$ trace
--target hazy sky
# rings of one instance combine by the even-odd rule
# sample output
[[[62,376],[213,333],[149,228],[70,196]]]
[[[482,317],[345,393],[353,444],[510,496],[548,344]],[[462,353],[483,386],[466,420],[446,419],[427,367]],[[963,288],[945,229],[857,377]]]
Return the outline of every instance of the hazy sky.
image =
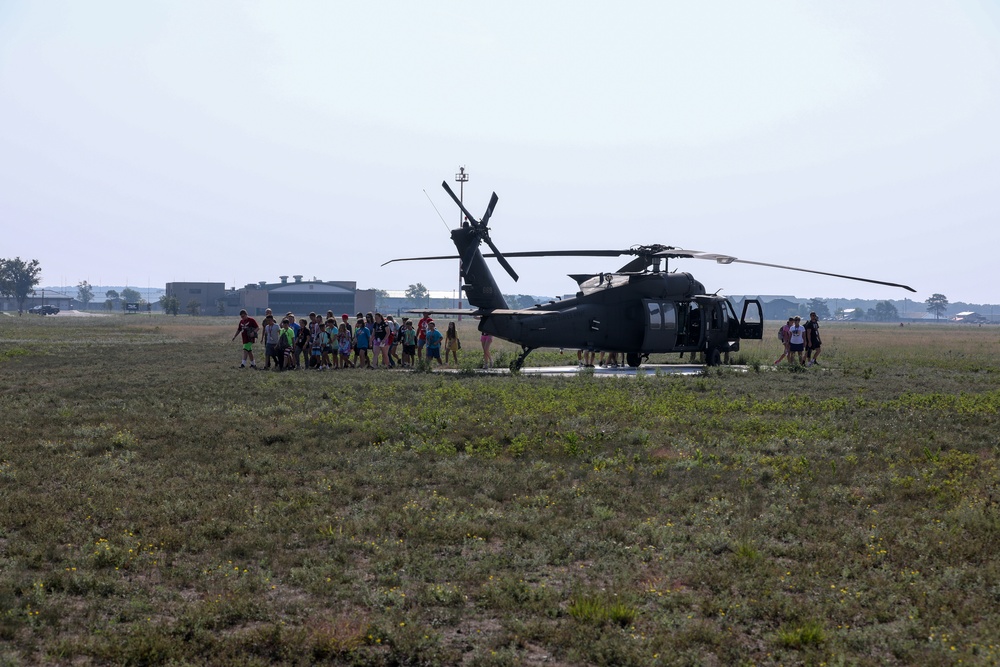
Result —
[[[918,293],[803,274],[690,260],[674,265],[693,273],[711,293],[923,299],[938,291],[953,301],[1000,302],[1000,5],[993,1],[783,2],[243,2],[0,2],[0,257],[39,258],[45,283],[162,285],[169,281],[218,281],[232,287],[294,274],[397,290],[419,281],[431,289],[457,288],[457,262],[379,265],[390,258],[454,252],[446,228],[424,191],[452,227],[460,216],[439,185],[466,166],[465,202],[479,216],[495,190],[500,200],[491,223],[493,240],[504,251],[568,248],[626,248],[634,244],[659,243],[911,284]],[[565,274],[615,270],[629,259],[513,259],[520,283],[495,270],[504,292],[555,295],[576,290]]]

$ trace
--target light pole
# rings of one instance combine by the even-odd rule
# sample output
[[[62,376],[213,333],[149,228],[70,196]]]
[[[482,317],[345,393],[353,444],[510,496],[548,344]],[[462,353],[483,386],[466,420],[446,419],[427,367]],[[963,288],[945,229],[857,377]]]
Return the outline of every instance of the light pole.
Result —
[[[465,168],[463,165],[455,176],[455,181],[460,185],[460,202],[464,203],[464,183],[469,180],[469,174],[465,173]],[[464,214],[460,209],[460,225],[465,223],[465,219]]]
[[[469,174],[465,172],[465,167],[461,166],[458,173],[454,177],[460,188],[460,202],[464,204],[464,185],[469,179]],[[462,307],[461,291],[462,287],[462,277],[461,258],[460,263],[457,306],[460,311]],[[466,222],[464,213],[460,208],[460,226],[465,226]],[[460,323],[463,317],[459,314],[457,319]]]

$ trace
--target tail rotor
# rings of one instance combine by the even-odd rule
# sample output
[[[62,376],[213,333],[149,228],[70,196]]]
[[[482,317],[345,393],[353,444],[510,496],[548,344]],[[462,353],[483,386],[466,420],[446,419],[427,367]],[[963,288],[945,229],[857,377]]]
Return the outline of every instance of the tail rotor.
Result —
[[[490,237],[488,223],[499,199],[494,191],[491,197],[487,209],[481,220],[477,220],[466,208],[462,202],[455,194],[446,181],[442,181],[442,186],[459,207],[465,216],[467,222],[463,222],[463,227],[467,226],[481,242],[485,242],[492,251],[498,261],[515,282],[520,277],[495,245]]]

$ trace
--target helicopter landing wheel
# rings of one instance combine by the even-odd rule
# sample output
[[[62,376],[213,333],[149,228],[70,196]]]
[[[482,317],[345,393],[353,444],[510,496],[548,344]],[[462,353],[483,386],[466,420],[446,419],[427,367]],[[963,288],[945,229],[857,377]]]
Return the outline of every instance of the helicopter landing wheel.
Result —
[[[521,369],[523,365],[524,361],[527,356],[534,348],[530,348],[522,346],[522,352],[511,364],[511,370],[517,371]]]
[[[721,353],[717,347],[713,347],[708,349],[706,353],[706,364],[709,366],[717,366],[721,365]]]
[[[636,368],[640,366],[642,359],[639,353],[626,353],[626,362],[629,367]]]

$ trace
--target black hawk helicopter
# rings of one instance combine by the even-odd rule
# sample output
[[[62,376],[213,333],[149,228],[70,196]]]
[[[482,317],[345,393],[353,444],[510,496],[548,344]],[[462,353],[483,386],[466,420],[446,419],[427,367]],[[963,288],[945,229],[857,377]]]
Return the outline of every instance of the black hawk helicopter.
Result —
[[[511,366],[519,369],[530,352],[539,347],[581,349],[623,353],[629,366],[637,367],[653,353],[702,352],[708,365],[718,365],[727,353],[738,351],[741,339],[762,339],[764,325],[762,307],[758,299],[745,299],[739,317],[727,297],[705,293],[705,287],[688,272],[667,272],[667,260],[678,258],[713,260],[721,264],[741,263],[813,273],[913,290],[905,285],[839,274],[739,259],[732,256],[658,245],[642,245],[620,250],[553,250],[501,253],[490,238],[488,223],[499,199],[494,191],[482,219],[476,220],[444,181],[442,185],[465,215],[462,225],[450,233],[459,255],[392,259],[387,262],[459,259],[462,289],[474,310],[440,309],[429,311],[438,314],[479,316],[479,331],[519,344],[523,351]],[[614,257],[627,255],[635,257],[615,273],[571,274],[580,287],[575,296],[522,309],[509,309],[484,258],[495,258],[516,282],[519,277],[505,257],[595,256]],[[484,241],[493,252],[484,255],[479,248]]]

